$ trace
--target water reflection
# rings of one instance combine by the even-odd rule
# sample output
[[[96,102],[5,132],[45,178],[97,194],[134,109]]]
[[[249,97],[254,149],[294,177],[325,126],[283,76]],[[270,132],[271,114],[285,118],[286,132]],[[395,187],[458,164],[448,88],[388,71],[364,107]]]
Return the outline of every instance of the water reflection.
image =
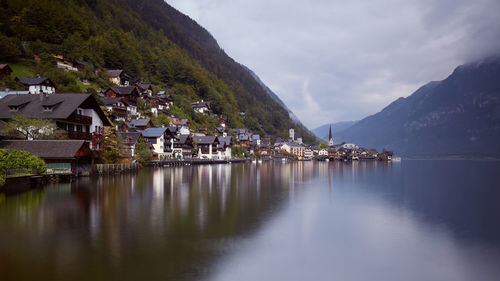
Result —
[[[304,280],[313,275],[318,280],[330,280],[334,270],[351,278],[387,277],[391,262],[399,266],[398,272],[411,272],[418,268],[438,273],[436,268],[417,260],[430,253],[452,261],[446,264],[454,274],[442,275],[449,277],[461,272],[466,276],[469,269],[462,256],[468,255],[472,265],[478,265],[478,261],[497,262],[500,242],[500,214],[499,163],[484,162],[436,161],[410,161],[397,164],[375,162],[337,163],[317,163],[313,162],[213,165],[152,169],[146,169],[135,175],[122,175],[82,180],[69,184],[60,184],[11,197],[0,197],[0,275],[3,280],[182,280],[196,280],[209,278],[227,280],[265,280]],[[348,275],[361,267],[371,268],[387,266],[386,270],[365,270],[376,275]],[[401,249],[417,252],[412,260]],[[490,259],[483,256],[485,246],[490,250]],[[483,265],[483,272],[491,273],[493,269]],[[429,251],[419,253],[418,247]],[[478,246],[472,251],[470,245]],[[278,262],[275,268],[269,265]]]

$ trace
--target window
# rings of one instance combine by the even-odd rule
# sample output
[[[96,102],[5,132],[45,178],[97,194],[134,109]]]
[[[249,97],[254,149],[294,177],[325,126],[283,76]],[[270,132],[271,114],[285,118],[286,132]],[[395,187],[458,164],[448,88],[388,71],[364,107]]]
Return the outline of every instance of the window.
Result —
[[[78,132],[82,132],[82,125],[77,125],[76,128],[77,133]]]

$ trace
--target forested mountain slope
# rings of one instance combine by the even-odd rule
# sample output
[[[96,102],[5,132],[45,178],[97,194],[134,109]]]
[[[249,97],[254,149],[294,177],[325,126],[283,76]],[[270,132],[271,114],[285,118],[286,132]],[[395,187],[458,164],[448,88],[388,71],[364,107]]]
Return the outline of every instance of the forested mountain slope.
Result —
[[[71,92],[80,90],[78,83],[72,80],[70,75],[56,73],[47,66],[50,62],[50,54],[59,54],[69,59],[75,59],[92,62],[97,68],[122,69],[153,84],[157,90],[165,90],[174,97],[176,106],[173,112],[182,117],[187,117],[200,122],[189,107],[192,101],[203,98],[212,102],[215,113],[225,115],[233,127],[245,126],[257,132],[285,136],[289,127],[295,126],[286,109],[272,99],[250,74],[221,50],[216,41],[205,29],[161,0],[3,0],[0,5],[0,61],[5,62],[27,62],[37,54],[43,62],[33,71],[43,75],[52,76],[61,91]],[[85,79],[100,87],[107,87],[104,77],[88,74]],[[314,141],[315,137],[305,131],[303,133],[306,141]],[[246,112],[245,117],[240,116],[239,112]]]

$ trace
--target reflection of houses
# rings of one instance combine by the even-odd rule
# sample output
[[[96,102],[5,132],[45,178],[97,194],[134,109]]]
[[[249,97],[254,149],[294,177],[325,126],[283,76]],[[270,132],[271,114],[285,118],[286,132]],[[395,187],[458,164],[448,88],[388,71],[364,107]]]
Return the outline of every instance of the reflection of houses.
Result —
[[[197,102],[192,103],[192,107],[195,112],[205,114],[209,114],[211,111],[211,106],[210,102],[207,102],[202,100]]]
[[[18,77],[17,76],[16,81],[20,82],[30,94],[51,94],[55,93],[55,86],[49,78],[44,77],[26,78]]]
[[[122,70],[107,70],[107,75],[109,76],[109,80],[113,83],[117,85],[130,85],[130,83],[132,79],[133,78]]]
[[[5,64],[0,64],[0,80],[11,75],[12,71],[13,72],[9,65]]]
[[[212,156],[217,156],[218,152],[217,151],[217,147],[219,143],[218,138],[214,136],[195,136],[193,138],[198,148],[198,158],[205,159],[212,159]]]
[[[67,132],[69,138],[72,139],[92,141],[98,136],[102,135],[102,127],[111,125],[94,97],[90,94],[64,94],[40,95],[8,95],[0,100],[0,120],[8,121],[14,115],[20,114],[30,118],[35,118],[50,119],[55,123],[57,127]],[[91,148],[100,148],[100,143],[94,143]]]
[[[83,140],[8,140],[0,142],[0,148],[6,149],[25,150],[41,158],[47,165],[48,172],[53,173],[70,172],[76,175],[87,174],[90,172],[91,154],[89,147],[89,143]]]

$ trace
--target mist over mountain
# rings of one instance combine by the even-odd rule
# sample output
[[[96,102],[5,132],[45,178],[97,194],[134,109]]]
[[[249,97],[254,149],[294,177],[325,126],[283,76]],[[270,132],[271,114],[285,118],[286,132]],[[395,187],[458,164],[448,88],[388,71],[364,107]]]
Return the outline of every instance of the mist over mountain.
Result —
[[[359,121],[341,121],[341,122],[326,124],[318,127],[312,130],[313,133],[319,138],[323,140],[327,141],[329,136],[329,131],[331,125],[332,130],[332,134],[335,142],[336,140],[336,135],[357,123]]]
[[[341,141],[353,142],[362,146],[393,150],[396,154],[413,157],[491,157],[500,158],[500,57],[496,56],[473,62],[457,67],[450,76],[442,81],[431,82],[423,86],[407,98],[399,98],[381,111],[358,122],[335,136],[336,142]]]

